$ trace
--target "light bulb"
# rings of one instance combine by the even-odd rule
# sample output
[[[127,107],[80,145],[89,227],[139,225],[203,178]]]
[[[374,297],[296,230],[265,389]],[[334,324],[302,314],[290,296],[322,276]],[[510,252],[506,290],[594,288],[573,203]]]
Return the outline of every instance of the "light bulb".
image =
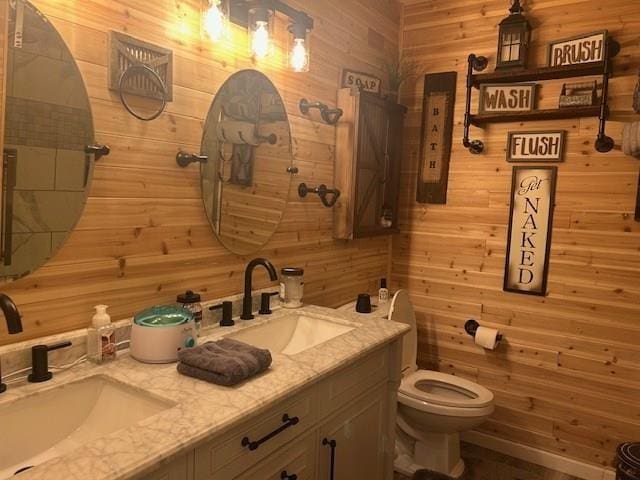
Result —
[[[269,40],[268,21],[256,21],[256,25],[255,29],[252,34],[252,51],[256,58],[260,59],[264,59],[268,55],[269,51]]]
[[[213,0],[209,8],[205,14],[204,21],[204,30],[212,41],[217,42],[221,40],[224,36],[226,27],[226,18],[220,6],[220,1]]]
[[[294,41],[293,47],[290,54],[290,65],[294,72],[304,72],[308,70],[309,61],[309,57],[305,43],[305,40],[302,38],[295,38]]]

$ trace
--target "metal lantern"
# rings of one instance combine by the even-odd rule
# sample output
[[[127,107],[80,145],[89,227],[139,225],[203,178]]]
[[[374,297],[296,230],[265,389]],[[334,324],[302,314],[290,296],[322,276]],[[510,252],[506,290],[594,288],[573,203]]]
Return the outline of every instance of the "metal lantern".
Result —
[[[531,33],[531,26],[523,14],[523,9],[520,4],[520,0],[515,0],[510,10],[511,14],[500,23],[499,28],[499,39],[496,69],[519,68],[526,68],[527,62],[528,49]]]

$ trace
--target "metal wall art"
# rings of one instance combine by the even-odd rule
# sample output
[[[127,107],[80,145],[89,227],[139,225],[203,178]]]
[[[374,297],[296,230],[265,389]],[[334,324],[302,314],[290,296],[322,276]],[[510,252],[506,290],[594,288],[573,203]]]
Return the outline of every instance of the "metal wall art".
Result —
[[[531,111],[535,108],[536,96],[536,83],[524,83],[520,84],[484,84],[480,86],[480,99],[479,114],[491,113],[512,112],[526,112]]]
[[[507,150],[507,162],[562,162],[564,159],[564,154],[566,131],[560,130],[558,131],[516,132],[510,132],[508,135]]]
[[[452,144],[453,121],[456,92],[457,72],[445,72],[425,75],[425,79],[423,103],[421,142],[419,158],[419,170],[416,200],[420,203],[446,204],[449,166]]]
[[[557,172],[557,167],[535,167],[524,166],[513,168],[511,195],[511,206],[504,281],[504,291],[541,296],[546,296],[547,281]]]
[[[158,117],[164,111],[167,102],[173,101],[173,54],[171,50],[146,42],[142,41],[121,33],[112,31],[110,35],[111,46],[109,64],[109,88],[119,93],[121,101],[129,113],[140,120],[149,121]],[[127,94],[153,100],[153,102],[142,102],[139,109],[151,112],[145,114],[136,112],[127,98]]]

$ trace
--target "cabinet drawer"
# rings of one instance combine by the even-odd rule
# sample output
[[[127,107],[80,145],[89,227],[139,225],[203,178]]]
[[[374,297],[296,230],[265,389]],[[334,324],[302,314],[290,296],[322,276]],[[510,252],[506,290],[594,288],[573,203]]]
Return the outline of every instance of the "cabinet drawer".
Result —
[[[320,418],[328,415],[384,380],[389,378],[389,349],[384,347],[368,355],[356,363],[334,374],[319,384],[319,414]]]
[[[292,445],[286,446],[268,458],[259,463],[249,471],[238,476],[233,480],[279,480],[296,475],[298,480],[310,480],[314,479],[315,474],[317,450],[317,432],[315,431],[300,440],[295,440]]]
[[[228,480],[243,472],[282,446],[301,434],[315,423],[317,419],[317,390],[313,388],[287,399],[267,412],[234,428],[222,437],[197,448],[195,454],[196,480]]]

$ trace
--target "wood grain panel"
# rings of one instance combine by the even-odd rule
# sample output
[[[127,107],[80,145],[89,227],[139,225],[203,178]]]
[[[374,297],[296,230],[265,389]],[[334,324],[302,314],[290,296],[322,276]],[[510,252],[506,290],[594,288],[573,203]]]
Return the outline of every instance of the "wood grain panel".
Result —
[[[292,183],[332,183],[335,151],[335,128],[319,122],[317,116],[301,116],[297,106],[301,96],[335,105],[342,66],[384,77],[384,63],[398,55],[400,7],[394,0],[323,1],[297,0],[288,3],[309,13],[317,22],[311,38],[313,58],[309,74],[293,74],[286,69],[287,21],[281,16],[276,23],[277,55],[267,63],[256,64],[248,57],[246,31],[234,27],[230,43],[215,46],[200,36],[200,0],[32,0],[63,36],[80,68],[90,96],[97,140],[112,146],[112,154],[98,163],[86,209],[67,243],[50,262],[31,275],[1,289],[16,300],[24,317],[24,334],[10,337],[0,328],[0,345],[86,326],[92,315],[93,304],[109,303],[114,319],[126,317],[149,305],[174,301],[177,294],[188,288],[202,292],[204,300],[241,292],[244,265],[251,259],[230,254],[216,240],[204,215],[197,167],[181,169],[174,164],[177,150],[199,151],[203,122],[216,91],[234,71],[254,67],[270,77],[283,97],[291,123],[295,163],[301,170]],[[306,268],[306,300],[335,307],[354,298],[358,292],[375,290],[388,265],[389,241],[385,238],[345,243],[332,240],[332,213],[313,196],[301,201],[292,187],[282,223],[260,255],[269,258],[279,267],[294,265]],[[107,89],[108,33],[114,29],[174,50],[174,100],[161,117],[150,123],[139,122],[125,112],[116,95]],[[369,45],[369,28],[374,29],[385,45]],[[256,274],[256,287],[268,286],[266,274]],[[0,31],[7,15],[0,14]],[[0,47],[0,76],[3,55]],[[8,3],[0,0],[0,10]]]
[[[449,185],[450,199],[446,206],[419,205],[414,202],[423,86],[422,77],[405,85],[401,101],[409,107],[406,123],[400,234],[393,239],[393,284],[410,290],[418,312],[420,343],[419,364],[475,380],[494,391],[498,409],[481,431],[598,465],[611,465],[618,442],[639,439],[640,417],[637,400],[640,394],[640,226],[633,218],[639,162],[616,150],[603,156],[593,149],[598,120],[590,118],[520,124],[489,125],[484,131],[473,127],[471,136],[482,139],[487,147],[485,154],[474,157],[461,146],[464,101],[457,102]],[[502,291],[511,169],[505,160],[508,130],[567,129],[568,135],[566,161],[560,165],[547,297],[534,299]],[[408,58],[418,62],[421,74],[458,70],[458,98],[463,98],[468,53],[489,56],[492,71],[497,41],[497,24],[507,15],[508,1],[471,2],[467,0],[405,0],[401,51]],[[548,41],[606,28],[624,46],[615,64],[610,93],[612,120],[606,128],[619,144],[623,122],[635,119],[630,103],[640,59],[637,29],[629,27],[640,24],[640,9],[636,2],[613,0],[603,3],[596,0],[529,0],[525,6],[534,25],[531,65],[545,65]],[[503,330],[506,341],[498,351],[486,352],[476,346],[462,328],[467,318],[475,318],[482,324]],[[557,104],[562,81],[549,81],[540,91],[540,106],[547,109]]]

